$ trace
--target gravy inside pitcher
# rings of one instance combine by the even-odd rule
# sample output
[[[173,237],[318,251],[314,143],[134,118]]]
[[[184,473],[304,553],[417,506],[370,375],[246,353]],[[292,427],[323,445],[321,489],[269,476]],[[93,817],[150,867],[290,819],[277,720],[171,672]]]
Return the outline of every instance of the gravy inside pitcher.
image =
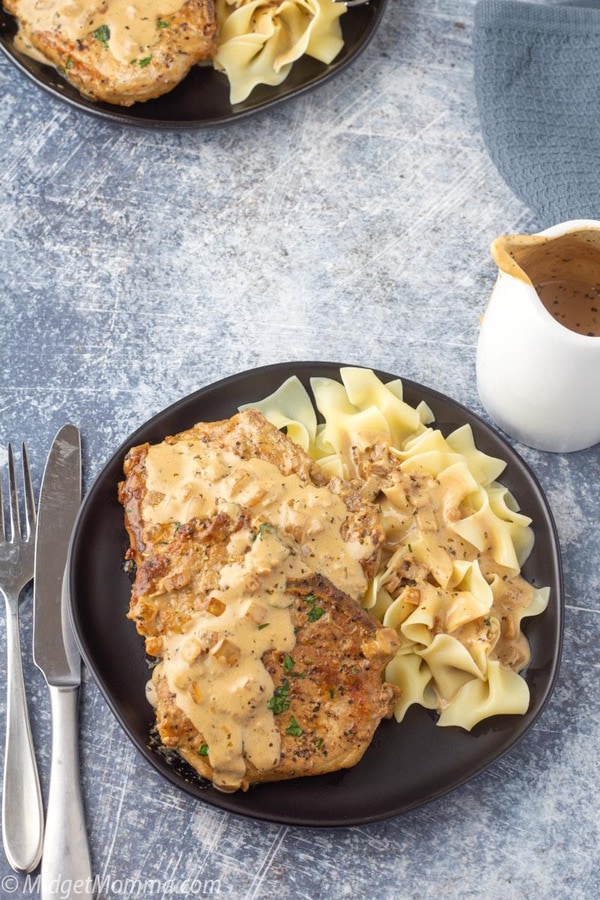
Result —
[[[492,255],[501,270],[532,285],[545,308],[559,324],[576,333],[592,337],[600,337],[600,229],[587,229],[571,232],[555,237],[541,235],[523,236],[503,236],[494,241],[491,249]]]

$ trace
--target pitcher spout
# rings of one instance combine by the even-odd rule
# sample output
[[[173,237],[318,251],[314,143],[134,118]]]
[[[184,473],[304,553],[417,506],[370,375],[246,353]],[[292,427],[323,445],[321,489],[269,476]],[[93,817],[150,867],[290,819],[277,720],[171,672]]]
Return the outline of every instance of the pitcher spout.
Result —
[[[523,281],[529,285],[534,286],[528,271],[528,265],[531,256],[535,254],[548,240],[544,235],[528,235],[512,234],[510,235],[503,235],[495,239],[491,245],[490,252],[500,272]]]
[[[521,295],[535,305],[540,304],[544,309],[558,324],[571,331],[587,337],[598,337],[600,333],[600,228],[588,226],[565,231],[557,234],[507,235],[496,238],[491,247],[491,253],[501,273],[518,280],[533,289]]]

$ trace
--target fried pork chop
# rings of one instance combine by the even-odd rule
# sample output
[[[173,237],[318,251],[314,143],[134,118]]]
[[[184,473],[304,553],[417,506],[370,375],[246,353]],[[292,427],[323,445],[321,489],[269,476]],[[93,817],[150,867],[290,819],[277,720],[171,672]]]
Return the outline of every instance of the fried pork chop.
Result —
[[[195,769],[223,789],[247,788],[252,783],[327,772],[353,765],[362,757],[381,718],[391,715],[398,691],[383,682],[383,671],[398,646],[395,631],[380,628],[358,605],[369,579],[377,569],[383,534],[379,510],[352,485],[328,477],[299,447],[252,409],[219,423],[203,423],[151,447],[147,444],[131,449],[124,463],[126,478],[118,488],[131,545],[128,555],[137,565],[129,614],[146,640],[146,651],[159,659],[152,679],[159,734],[164,744],[177,750]]]
[[[259,769],[247,759],[241,785],[244,790],[251,784],[327,773],[354,766],[362,758],[381,720],[391,716],[399,693],[398,689],[383,681],[383,671],[399,646],[394,629],[380,628],[369,615],[322,577],[313,575],[303,579],[290,581],[286,587],[293,599],[290,610],[297,641],[290,653],[271,651],[264,656],[264,664],[274,683],[274,717],[281,741],[279,759],[272,767]],[[209,753],[201,753],[207,741],[176,704],[160,665],[156,671],[157,725],[164,746],[175,748],[205,779],[214,780],[214,772]],[[324,610],[319,618],[311,621],[312,610]]]
[[[121,61],[110,50],[110,25],[103,24],[75,39],[69,38],[59,26],[40,28],[38,5],[33,13],[30,0],[4,0],[4,6],[19,21],[23,47],[30,44],[61,72],[84,96],[96,101],[125,106],[159,97],[171,90],[185,78],[192,66],[212,56],[216,49],[217,25],[213,0],[186,0],[175,13],[162,15],[161,4],[156,2],[155,11],[156,31],[151,44],[131,50],[131,58]],[[56,4],[59,11],[69,10],[69,4]],[[90,11],[95,12],[99,4],[91,4]],[[127,3],[122,0],[121,5],[126,12]]]
[[[245,789],[253,783],[321,774],[353,766],[362,758],[381,719],[391,716],[399,691],[383,681],[383,671],[399,646],[395,630],[382,628],[348,596],[335,588],[328,580],[306,568],[285,579],[284,591],[287,596],[294,642],[283,649],[269,649],[261,659],[273,683],[271,696],[264,698],[272,712],[280,747],[271,765],[258,767],[244,755],[239,786]],[[173,658],[185,653],[191,665],[194,653],[206,658],[224,644],[215,629],[224,610],[213,606],[220,575],[228,566],[239,566],[244,553],[253,552],[260,537],[251,538],[241,553],[235,554],[235,535],[242,536],[251,525],[244,513],[234,522],[222,513],[212,521],[193,521],[181,527],[162,555],[144,560],[139,570],[139,597],[133,601],[130,615],[146,637],[147,649],[162,661],[154,670],[153,678],[158,732],[164,745],[175,749],[203,776],[213,781],[212,739],[194,724],[181,706],[175,683],[165,673],[172,635],[179,635]],[[255,608],[250,610],[256,630],[272,625],[273,610],[267,608],[263,619]],[[216,702],[215,715],[230,702],[226,694],[220,697],[217,690],[211,700]],[[203,679],[186,683],[186,690],[205,692]],[[190,628],[199,612],[204,613],[203,628],[192,632]],[[252,593],[260,606],[261,584],[254,580]],[[222,667],[226,672],[238,661],[224,660]],[[226,728],[237,728],[235,715]],[[269,534],[269,540],[279,542],[279,538]],[[193,645],[191,657],[186,647]],[[227,604],[227,593],[220,597]],[[228,786],[227,778],[219,785]]]
[[[379,508],[369,498],[364,496],[360,486],[331,478],[296,444],[272,424],[259,411],[248,409],[228,419],[209,423],[199,423],[192,428],[165,439],[165,444],[184,448],[191,442],[199,443],[209,452],[230,454],[237,460],[244,461],[260,459],[275,466],[283,476],[296,475],[302,483],[320,488],[327,487],[330,492],[340,497],[346,508],[346,515],[342,527],[344,539],[369,547],[371,552],[361,557],[361,564],[367,579],[376,574],[384,535]],[[180,521],[148,522],[148,490],[146,461],[151,447],[147,443],[132,448],[126,456],[124,464],[125,481],[119,486],[119,498],[125,509],[125,522],[131,545],[129,556],[138,566],[144,557],[150,555],[166,541],[172,538],[180,525]],[[301,540],[302,535],[292,516],[288,516],[282,529],[297,540]],[[233,494],[243,504],[255,510],[261,499],[243,493],[243,489]],[[212,476],[208,472],[197,477],[207,480]]]

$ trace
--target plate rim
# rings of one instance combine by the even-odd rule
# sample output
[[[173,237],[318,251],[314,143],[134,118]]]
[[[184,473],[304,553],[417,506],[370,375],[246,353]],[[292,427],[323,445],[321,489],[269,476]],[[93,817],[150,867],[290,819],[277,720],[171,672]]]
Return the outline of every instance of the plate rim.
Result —
[[[552,510],[535,472],[503,435],[475,412],[442,392],[407,378],[361,364],[301,360],[269,364],[234,373],[202,387],[178,399],[153,415],[139,426],[123,441],[96,475],[80,506],[71,537],[67,564],[69,575],[69,615],[81,656],[107,705],[134,746],[156,771],[176,787],[216,808],[246,818],[302,827],[333,828],[369,824],[402,815],[435,801],[463,786],[495,763],[516,746],[540,718],[553,694],[559,676],[564,639],[565,600],[563,566],[558,532]],[[395,808],[382,810],[377,813],[328,818],[282,814],[263,813],[259,810],[240,808],[233,798],[239,797],[241,793],[227,794],[216,791],[209,782],[204,788],[193,782],[189,783],[172,768],[162,764],[159,755],[148,746],[142,747],[132,732],[131,726],[115,703],[110,689],[99,674],[80,633],[77,607],[75,601],[75,575],[73,558],[81,524],[93,495],[117,461],[122,460],[125,452],[161,420],[189,406],[193,407],[206,396],[226,390],[230,384],[280,372],[309,376],[312,368],[331,368],[332,374],[348,366],[370,369],[385,380],[400,379],[404,387],[417,392],[424,391],[424,402],[432,400],[447,404],[468,421],[472,419],[493,442],[499,442],[508,455],[503,457],[508,466],[521,467],[545,513],[549,531],[550,547],[549,574],[553,569],[557,596],[551,600],[556,616],[551,671],[545,682],[541,698],[533,712],[529,710],[522,716],[515,716],[515,731],[501,741],[497,750],[486,755],[463,775],[425,797]],[[398,728],[403,724],[392,721],[393,727]],[[329,776],[312,776],[311,781]],[[298,783],[307,779],[293,779]],[[291,782],[281,781],[279,786]]]
[[[371,42],[379,28],[387,9],[388,0],[367,0],[368,5],[376,10],[369,29],[353,49],[339,61],[335,59],[318,74],[308,78],[295,88],[285,89],[285,81],[273,87],[273,91],[283,90],[254,103],[250,98],[242,102],[247,105],[237,109],[230,105],[230,112],[199,119],[176,119],[170,120],[128,113],[129,107],[106,104],[86,98],[82,95],[72,96],[64,91],[73,90],[78,93],[76,88],[67,82],[60,81],[55,84],[38,76],[28,65],[25,57],[13,48],[12,44],[5,40],[3,26],[6,21],[14,23],[16,18],[0,5],[0,50],[18,70],[39,88],[77,111],[121,125],[128,125],[152,131],[190,131],[225,127],[239,122],[311,91],[340,74],[359,57]],[[56,78],[61,76],[51,65],[43,67]],[[361,7],[349,7],[346,14],[351,14]],[[147,102],[133,105],[140,108],[147,107]],[[269,86],[261,85],[263,89],[270,90]],[[162,97],[169,97],[169,92]]]

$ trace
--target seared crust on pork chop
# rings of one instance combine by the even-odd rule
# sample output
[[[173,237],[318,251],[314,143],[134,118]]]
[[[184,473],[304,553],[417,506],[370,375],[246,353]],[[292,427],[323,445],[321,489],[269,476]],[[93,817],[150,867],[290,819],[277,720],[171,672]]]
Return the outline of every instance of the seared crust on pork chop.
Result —
[[[353,766],[362,758],[381,719],[390,717],[399,692],[397,688],[383,681],[383,671],[398,647],[398,637],[393,629],[382,628],[348,597],[319,575],[311,575],[305,579],[288,582],[287,590],[294,597],[290,610],[297,642],[292,652],[293,668],[289,670],[289,654],[271,650],[263,660],[281,698],[281,711],[274,716],[281,735],[281,752],[278,764],[273,768],[258,771],[248,760],[242,789],[254,783],[281,780],[326,773]],[[208,757],[200,752],[206,741],[175,703],[165,676],[156,678],[158,732],[165,746],[175,748],[202,776],[212,780],[213,771]],[[314,608],[322,612],[318,618],[309,614]]]
[[[116,59],[105,44],[91,33],[80,40],[72,41],[58,30],[36,31],[26,19],[22,0],[5,0],[4,4],[7,10],[16,17],[26,38],[40,52],[85,96],[93,100],[126,107],[161,96],[171,90],[185,78],[192,66],[212,56],[216,49],[217,25],[213,0],[187,0],[176,13],[160,17],[165,24],[158,30],[157,39],[143,58],[124,63]],[[157,3],[157,15],[161,4]]]

